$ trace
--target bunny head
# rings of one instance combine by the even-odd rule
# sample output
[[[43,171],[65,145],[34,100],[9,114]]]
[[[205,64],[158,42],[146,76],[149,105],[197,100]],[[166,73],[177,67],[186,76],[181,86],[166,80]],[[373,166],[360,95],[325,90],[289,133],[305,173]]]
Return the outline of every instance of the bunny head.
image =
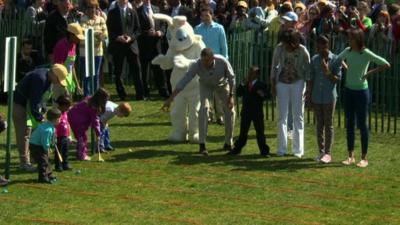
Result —
[[[182,51],[187,49],[191,47],[196,41],[201,40],[201,36],[195,35],[192,27],[187,21],[186,16],[176,16],[172,18],[170,16],[163,14],[153,14],[154,19],[164,20],[168,23],[168,27],[166,35],[168,42],[170,48],[176,51]]]

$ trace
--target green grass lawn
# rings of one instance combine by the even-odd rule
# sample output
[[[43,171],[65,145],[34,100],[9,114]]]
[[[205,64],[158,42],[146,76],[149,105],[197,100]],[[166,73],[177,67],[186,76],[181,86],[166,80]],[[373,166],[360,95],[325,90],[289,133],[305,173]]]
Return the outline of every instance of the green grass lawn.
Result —
[[[118,150],[104,155],[105,163],[75,161],[74,151],[71,155],[71,164],[74,170],[70,172],[55,173],[59,180],[56,184],[50,185],[36,183],[37,173],[23,173],[18,170],[18,154],[14,147],[12,154],[12,181],[8,188],[9,193],[0,193],[0,224],[183,224],[307,224],[311,225],[326,224],[372,224],[400,224],[400,170],[399,137],[391,134],[371,134],[369,159],[370,166],[364,169],[341,166],[340,161],[346,158],[345,130],[337,128],[333,152],[333,163],[328,165],[317,164],[313,159],[317,154],[316,139],[312,125],[306,125],[305,157],[301,160],[294,157],[274,157],[266,159],[259,156],[253,127],[249,135],[250,139],[241,156],[225,156],[221,149],[223,144],[223,127],[215,125],[209,126],[208,149],[211,156],[205,157],[196,154],[199,146],[192,144],[172,144],[165,140],[170,130],[169,115],[159,111],[162,101],[151,101],[147,102],[132,102],[133,112],[129,118],[114,118],[110,123],[113,146]],[[272,153],[276,153],[276,122],[266,121],[267,142],[271,147]],[[0,151],[0,170],[4,168],[4,151]],[[239,133],[239,119],[237,119],[235,135]],[[5,143],[5,133],[2,133],[0,143]],[[360,149],[358,133],[356,148]],[[361,154],[359,149],[356,155],[358,161]],[[76,175],[78,169],[82,172]],[[2,106],[1,111],[7,110]]]

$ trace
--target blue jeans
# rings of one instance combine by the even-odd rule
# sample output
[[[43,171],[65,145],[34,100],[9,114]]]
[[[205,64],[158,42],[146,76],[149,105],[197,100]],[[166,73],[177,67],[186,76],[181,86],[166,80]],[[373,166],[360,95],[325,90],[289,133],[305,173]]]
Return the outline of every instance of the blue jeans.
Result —
[[[110,147],[110,131],[109,127],[104,125],[105,124],[101,124],[100,131],[100,149],[104,149],[108,147]]]
[[[361,136],[361,142],[362,154],[367,154],[368,151],[369,133],[367,122],[368,114],[368,109],[370,100],[369,89],[363,90],[353,90],[346,88],[344,90],[344,108],[347,125],[347,143],[348,151],[350,152],[354,151],[355,133],[355,126],[357,121],[357,126],[360,130]]]
[[[84,91],[84,95],[85,97],[93,94],[99,87],[99,75],[101,67],[102,59],[104,57],[100,56],[95,56],[95,64],[94,89],[92,94],[91,85],[91,77],[86,77],[85,64],[85,57],[81,57],[80,60],[81,76],[82,74],[83,81],[84,87],[83,85]]]

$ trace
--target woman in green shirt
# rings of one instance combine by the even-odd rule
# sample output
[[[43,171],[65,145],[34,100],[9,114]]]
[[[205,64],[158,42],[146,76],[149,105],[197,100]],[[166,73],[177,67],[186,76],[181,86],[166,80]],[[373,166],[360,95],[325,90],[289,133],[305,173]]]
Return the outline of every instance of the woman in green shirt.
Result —
[[[390,64],[383,58],[375,54],[364,46],[364,32],[359,28],[351,28],[348,33],[350,47],[347,47],[344,51],[339,54],[339,58],[346,61],[347,66],[347,73],[345,81],[344,96],[344,103],[345,115],[347,123],[347,143],[349,155],[347,159],[341,163],[348,165],[355,163],[354,152],[355,126],[356,121],[361,133],[361,142],[362,152],[361,161],[356,165],[359,167],[364,167],[368,166],[367,156],[369,135],[367,123],[368,108],[370,99],[367,78],[374,73],[377,73],[390,68]],[[368,70],[370,62],[372,62],[378,65],[375,69]]]

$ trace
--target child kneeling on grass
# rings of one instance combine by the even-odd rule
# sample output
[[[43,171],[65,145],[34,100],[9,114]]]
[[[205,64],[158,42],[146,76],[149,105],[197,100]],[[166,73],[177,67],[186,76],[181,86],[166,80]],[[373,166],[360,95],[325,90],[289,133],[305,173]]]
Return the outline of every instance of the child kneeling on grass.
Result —
[[[49,162],[49,156],[50,146],[54,144],[55,132],[55,127],[59,124],[59,120],[61,115],[61,111],[57,109],[53,108],[47,112],[47,121],[39,125],[32,133],[30,140],[30,150],[32,157],[38,165],[38,182],[43,183],[52,183],[56,181],[56,177],[52,175],[52,171]]]
[[[94,129],[97,137],[97,143],[101,142],[100,141],[100,121],[99,116],[105,112],[106,103],[109,98],[109,93],[105,89],[101,88],[95,92],[93,96],[88,97],[76,104],[69,110],[68,115],[68,120],[70,124],[72,130],[77,140],[77,159],[79,160],[90,161],[91,159],[87,154],[87,137],[86,133],[90,126]]]
[[[110,139],[110,130],[108,126],[108,121],[114,117],[114,116],[121,117],[128,117],[132,109],[128,102],[120,103],[119,105],[113,102],[109,101],[107,101],[105,109],[105,111],[100,117],[101,126],[100,147],[100,151],[104,152],[107,151],[111,151],[115,149],[111,146]]]

